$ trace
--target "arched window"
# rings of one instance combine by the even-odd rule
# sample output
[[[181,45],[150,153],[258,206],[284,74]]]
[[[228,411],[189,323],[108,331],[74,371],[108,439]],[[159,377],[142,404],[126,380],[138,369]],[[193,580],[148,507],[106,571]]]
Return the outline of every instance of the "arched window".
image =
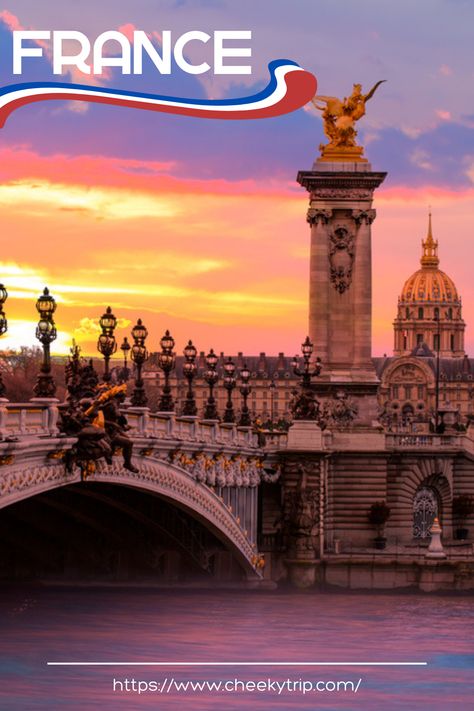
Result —
[[[418,310],[418,319],[423,319],[424,317],[424,311],[423,307],[419,307]]]
[[[436,491],[432,487],[422,486],[416,492],[413,503],[413,537],[419,539],[426,539],[430,537],[430,530],[435,518],[439,516],[439,503]]]
[[[439,318],[439,308],[437,307],[435,307],[434,312],[434,319],[438,320]]]
[[[451,307],[449,307],[447,311],[447,317],[448,319],[452,319],[453,317],[453,311]]]
[[[454,334],[451,334],[450,337],[450,347],[453,352],[455,349],[455,339]]]
[[[410,319],[410,311],[409,307],[406,307],[406,319]]]

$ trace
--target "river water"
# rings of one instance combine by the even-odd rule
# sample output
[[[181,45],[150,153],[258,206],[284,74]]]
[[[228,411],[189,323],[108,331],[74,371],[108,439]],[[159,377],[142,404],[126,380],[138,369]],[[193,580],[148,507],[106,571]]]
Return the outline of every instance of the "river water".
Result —
[[[249,709],[286,711],[300,709],[360,709],[379,711],[427,709],[449,711],[474,708],[474,599],[470,597],[412,594],[299,593],[222,590],[218,591],[17,587],[0,593],[1,635],[0,640],[1,664],[0,707],[1,711],[127,709],[131,711],[180,709],[219,710]],[[167,662],[165,667],[129,666],[48,666],[47,661]],[[415,662],[428,662],[428,666],[305,666],[304,662]],[[176,690],[176,683],[190,681],[229,682],[227,691]],[[332,690],[331,682],[321,691],[321,682],[351,681],[355,690]],[[210,662],[210,667],[178,667],[175,662]],[[263,662],[298,662],[296,666],[262,666]],[[141,695],[133,690],[132,680],[143,682]],[[313,682],[313,689],[302,694],[303,682]],[[237,662],[258,662],[259,666],[239,666]],[[217,661],[234,663],[230,666],[211,666]],[[248,682],[262,682],[258,691]],[[245,691],[235,682],[248,683]]]

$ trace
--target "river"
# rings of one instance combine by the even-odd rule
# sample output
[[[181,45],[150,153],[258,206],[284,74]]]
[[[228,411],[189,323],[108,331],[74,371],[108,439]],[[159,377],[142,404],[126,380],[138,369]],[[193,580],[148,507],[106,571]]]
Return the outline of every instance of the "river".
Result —
[[[225,590],[214,591],[128,588],[14,587],[0,592],[0,611],[2,623],[0,707],[2,711],[59,710],[176,710],[184,707],[201,711],[245,709],[290,711],[301,709],[391,711],[396,709],[442,711],[474,708],[474,598],[466,596],[407,594],[376,594]],[[304,666],[307,662],[427,662],[427,666]],[[167,666],[47,666],[49,662],[165,662]],[[177,690],[179,682],[221,682],[221,690]],[[177,662],[209,662],[209,666],[176,667]],[[333,691],[333,684],[343,681],[349,684]],[[239,666],[237,662],[257,662],[258,666]],[[231,666],[213,666],[212,662],[232,662]],[[262,662],[285,663],[279,666],[263,666]],[[138,695],[138,681],[143,683]]]

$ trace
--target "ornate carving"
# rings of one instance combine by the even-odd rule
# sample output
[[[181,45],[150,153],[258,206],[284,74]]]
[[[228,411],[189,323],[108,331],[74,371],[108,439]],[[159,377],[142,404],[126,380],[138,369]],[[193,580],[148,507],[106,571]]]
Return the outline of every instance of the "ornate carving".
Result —
[[[332,210],[324,209],[319,209],[310,207],[307,212],[307,221],[311,226],[316,225],[320,222],[323,224],[327,224],[332,216]]]
[[[358,413],[358,405],[350,398],[345,390],[341,388],[336,392],[332,401],[326,401],[324,409],[324,418],[326,426],[331,425],[339,429],[343,429],[347,428],[352,424]]]
[[[7,471],[0,479],[0,501],[6,497],[16,498],[15,494],[28,489],[34,490],[50,482],[66,482],[75,479],[76,475],[66,471],[62,464],[48,464],[35,466],[28,468],[14,468],[13,471]]]
[[[241,455],[229,457],[221,453],[213,456],[204,452],[190,453],[178,450],[171,453],[170,458],[171,463],[185,471],[195,480],[208,486],[229,487],[257,487],[262,477],[263,469],[261,460],[255,457],[246,458]]]
[[[330,276],[331,281],[338,292],[342,294],[348,289],[351,283],[354,257],[354,234],[350,232],[346,225],[336,224],[333,231],[329,236],[329,248]]]
[[[311,199],[329,199],[352,200],[370,200],[373,194],[372,190],[352,188],[354,189],[334,188],[317,188],[311,192]]]
[[[359,226],[364,223],[370,226],[374,220],[376,216],[376,210],[374,209],[360,210],[362,209],[353,209],[352,212],[352,216],[357,225]]]
[[[283,515],[283,526],[288,542],[290,555],[304,558],[307,553],[315,552],[315,532],[319,519],[319,494],[317,490],[308,486],[308,476],[314,475],[314,466],[310,464],[295,463],[286,468],[296,470],[300,477],[296,489],[287,491],[285,495],[285,505]]]
[[[320,416],[320,405],[313,392],[306,388],[302,388],[301,391],[295,390],[293,392],[293,397],[289,405],[294,420],[311,420],[319,422]]]

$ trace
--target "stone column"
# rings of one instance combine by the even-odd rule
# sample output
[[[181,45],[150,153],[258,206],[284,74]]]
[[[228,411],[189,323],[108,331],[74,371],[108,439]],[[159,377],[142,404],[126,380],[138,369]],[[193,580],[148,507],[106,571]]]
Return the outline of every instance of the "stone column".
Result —
[[[353,364],[356,370],[372,372],[373,368],[371,360],[372,320],[372,291],[371,236],[370,226],[375,218],[376,214],[375,209],[361,210],[352,210],[352,216],[357,227],[356,238],[356,247],[353,273],[354,295],[354,360]]]
[[[307,221],[311,228],[310,270],[309,291],[309,336],[314,345],[316,352],[323,362],[327,362],[329,355],[329,335],[327,315],[329,303],[327,264],[328,244],[328,223],[332,215],[332,210],[321,210],[311,207],[307,211]],[[314,324],[318,324],[320,328],[314,329]]]
[[[377,379],[371,357],[371,316],[372,306],[371,283],[371,225],[375,217],[372,202],[374,191],[383,181],[387,173],[373,172],[369,163],[362,161],[330,161],[318,159],[311,170],[298,172],[297,180],[309,192],[310,202],[307,218],[311,228],[309,335],[315,346],[315,355],[322,358],[323,369],[318,380],[318,388],[322,395],[325,389],[330,393],[336,387],[342,387],[354,398],[358,400],[359,420],[368,426],[375,417],[377,412],[376,395]]]

